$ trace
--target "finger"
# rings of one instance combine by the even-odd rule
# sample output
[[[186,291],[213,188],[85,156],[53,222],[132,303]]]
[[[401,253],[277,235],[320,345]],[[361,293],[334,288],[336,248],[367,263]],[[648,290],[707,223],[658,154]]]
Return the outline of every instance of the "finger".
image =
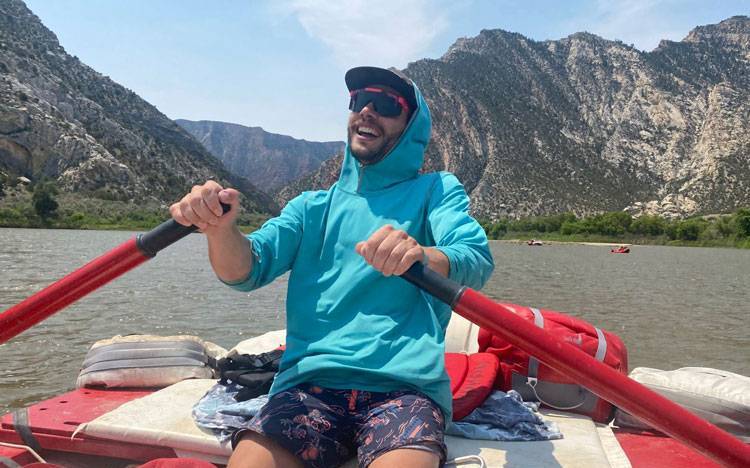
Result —
[[[363,255],[366,261],[371,264],[373,263],[373,258],[378,249],[379,245],[387,238],[394,229],[391,225],[385,225],[372,234],[365,242],[365,246],[363,248]]]
[[[407,238],[397,244],[392,250],[389,256],[386,260],[381,271],[385,276],[389,276],[393,274],[401,264],[405,255],[413,248],[416,243],[409,238]]]
[[[206,199],[212,191],[212,188],[201,186],[193,190],[190,195],[189,204],[192,210],[198,217],[201,222],[212,224],[216,224],[219,218],[209,207]]]
[[[399,244],[403,242],[407,243],[409,247],[413,246],[416,242],[408,236],[407,232],[400,230],[393,230],[388,235],[378,246],[371,263],[373,267],[383,272],[386,262]]]
[[[426,254],[425,253],[423,247],[417,244],[416,246],[408,250],[402,257],[400,262],[394,269],[392,273],[393,275],[400,276],[404,274],[413,264],[424,259]]]
[[[194,211],[191,205],[190,200],[190,195],[188,195],[178,204],[179,210],[182,217],[184,219],[191,225],[195,225],[201,229],[205,229],[207,225]]]
[[[203,199],[207,209],[211,211],[212,213],[218,217],[221,217],[223,213],[219,197],[219,192],[209,190],[204,192]]]
[[[184,226],[190,226],[193,224],[183,216],[180,207],[180,201],[171,205],[169,209],[170,214],[175,221],[180,224]]]
[[[365,257],[366,247],[366,242],[363,241],[359,242],[355,245],[355,251],[360,255],[364,257]]]
[[[223,203],[228,204],[233,208],[239,207],[240,196],[240,192],[235,189],[227,188],[229,189],[224,189],[218,192],[219,201]]]

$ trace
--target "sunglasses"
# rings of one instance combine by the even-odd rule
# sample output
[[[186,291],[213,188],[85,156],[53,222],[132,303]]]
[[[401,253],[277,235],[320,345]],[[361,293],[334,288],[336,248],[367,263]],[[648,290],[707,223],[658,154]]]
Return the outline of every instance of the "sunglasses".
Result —
[[[378,88],[365,88],[351,91],[350,96],[349,110],[353,112],[359,112],[366,107],[369,103],[373,103],[373,109],[379,114],[384,117],[396,117],[400,115],[402,111],[409,112],[409,107],[407,101],[402,97]]]

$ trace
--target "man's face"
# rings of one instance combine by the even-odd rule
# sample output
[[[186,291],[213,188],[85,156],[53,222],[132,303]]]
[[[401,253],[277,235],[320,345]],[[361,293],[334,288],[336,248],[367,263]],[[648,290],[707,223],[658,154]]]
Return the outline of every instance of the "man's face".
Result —
[[[353,155],[364,165],[374,164],[381,160],[395,145],[405,128],[410,113],[402,110],[401,114],[395,117],[383,117],[374,110],[371,102],[359,112],[351,112],[348,121],[348,142]],[[372,85],[371,88],[379,88],[394,94],[399,94],[388,86]]]

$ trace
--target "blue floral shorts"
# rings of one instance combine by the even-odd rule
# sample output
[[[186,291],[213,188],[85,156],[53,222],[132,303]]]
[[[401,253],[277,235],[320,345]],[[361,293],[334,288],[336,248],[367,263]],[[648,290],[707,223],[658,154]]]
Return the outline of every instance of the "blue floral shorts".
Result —
[[[232,439],[234,447],[245,431],[250,430],[265,435],[298,457],[306,466],[318,468],[336,467],[350,459],[356,451],[360,467],[366,467],[380,455],[397,448],[411,448],[431,451],[440,457],[441,463],[445,462],[446,450],[444,442],[444,416],[435,403],[423,394],[412,391],[376,392],[327,389],[312,385],[302,385],[275,394],[253,419],[247,429],[237,430]]]

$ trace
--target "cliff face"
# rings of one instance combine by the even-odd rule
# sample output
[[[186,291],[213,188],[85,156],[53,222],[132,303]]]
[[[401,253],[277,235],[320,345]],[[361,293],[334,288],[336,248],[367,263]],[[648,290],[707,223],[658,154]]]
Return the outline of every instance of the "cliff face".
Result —
[[[328,159],[321,164],[318,169],[299,178],[293,181],[273,192],[274,201],[280,206],[284,206],[287,202],[304,191],[326,189],[335,183],[339,177],[343,160],[343,150],[340,154]]]
[[[493,219],[573,211],[578,214],[626,209],[635,214],[649,212],[677,218],[695,213],[731,211],[750,202],[750,18],[736,16],[720,23],[696,28],[681,42],[663,41],[655,51],[644,53],[622,43],[606,40],[588,33],[578,33],[560,40],[540,42],[500,30],[484,30],[476,37],[457,41],[441,59],[413,62],[403,71],[419,85],[428,100],[434,120],[433,137],[427,153],[425,169],[454,171],[470,193],[473,214]],[[328,174],[319,174],[306,180],[319,182],[335,180],[336,165],[327,165]]]
[[[343,151],[344,142],[312,142],[296,139],[288,136],[269,133],[258,127],[248,127],[236,124],[211,121],[201,121],[175,120],[179,125],[190,133],[214,155],[220,159],[228,170],[235,174],[246,178],[263,191],[270,192],[306,174],[314,171],[327,159]]]
[[[212,178],[234,185],[245,193],[247,208],[262,212],[275,211],[276,207],[269,197],[258,190],[246,180],[232,175],[189,134],[134,93],[90,68],[65,52],[52,32],[45,28],[37,17],[19,0],[0,0],[0,170],[7,176],[25,176],[33,181],[45,178],[55,180],[62,191],[79,193],[83,196],[165,204],[176,200],[194,184]]]

